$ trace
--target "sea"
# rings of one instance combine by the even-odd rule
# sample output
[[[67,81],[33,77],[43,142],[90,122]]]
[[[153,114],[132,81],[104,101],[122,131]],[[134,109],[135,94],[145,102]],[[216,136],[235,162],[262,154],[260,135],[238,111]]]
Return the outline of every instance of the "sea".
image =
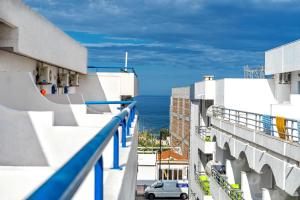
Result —
[[[149,130],[155,135],[159,134],[159,130],[162,128],[169,128],[169,114],[170,96],[141,95],[141,96],[136,97],[137,101],[137,107],[139,114],[139,130],[141,131],[146,129]]]

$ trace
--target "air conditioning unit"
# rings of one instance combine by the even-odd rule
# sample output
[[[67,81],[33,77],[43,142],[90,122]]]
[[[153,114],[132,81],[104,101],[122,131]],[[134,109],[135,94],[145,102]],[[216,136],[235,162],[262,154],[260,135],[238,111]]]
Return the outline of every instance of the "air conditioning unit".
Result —
[[[50,67],[46,65],[41,65],[43,66],[38,67],[38,78],[37,83],[40,84],[51,84],[52,82],[53,77],[52,76],[52,71]]]
[[[75,74],[70,74],[70,86],[79,86],[79,74],[77,73]]]
[[[279,84],[291,84],[291,73],[282,73],[280,74],[279,75]]]
[[[57,82],[58,87],[70,86],[69,85],[69,81],[70,83],[69,78],[69,74],[67,73],[59,73],[58,80],[58,84]]]

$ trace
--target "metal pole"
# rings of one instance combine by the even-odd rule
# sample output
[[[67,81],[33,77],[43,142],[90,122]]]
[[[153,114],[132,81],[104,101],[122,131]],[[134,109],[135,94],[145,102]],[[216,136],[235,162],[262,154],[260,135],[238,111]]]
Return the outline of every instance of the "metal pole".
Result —
[[[97,162],[95,166],[95,200],[103,200],[103,160],[102,155],[99,160]]]
[[[126,147],[126,132],[127,126],[126,125],[126,121],[125,118],[122,122],[122,146],[123,148]]]
[[[163,172],[162,174],[161,167],[161,163],[162,149],[162,143],[161,142],[162,138],[162,134],[160,130],[160,157],[159,161],[160,159],[159,166],[159,176],[160,174],[162,175],[160,176],[159,177],[159,180],[162,180]]]
[[[120,169],[119,162],[119,132],[117,129],[114,135],[114,143],[113,158],[113,169]]]

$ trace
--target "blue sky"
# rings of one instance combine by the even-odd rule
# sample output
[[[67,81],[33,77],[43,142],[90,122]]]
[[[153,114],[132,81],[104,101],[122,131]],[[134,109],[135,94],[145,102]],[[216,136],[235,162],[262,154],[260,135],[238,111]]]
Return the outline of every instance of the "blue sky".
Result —
[[[112,66],[116,67],[124,65],[124,52],[129,51],[129,65],[135,68],[140,78],[140,94],[148,94],[169,95],[172,87],[185,86],[202,79],[202,75],[211,74],[217,78],[232,77],[243,77],[243,66],[259,66],[264,64],[264,51],[277,46],[300,38],[300,1],[296,0],[23,0],[29,5],[46,17],[72,37],[79,41],[89,49],[89,65],[98,66]]]

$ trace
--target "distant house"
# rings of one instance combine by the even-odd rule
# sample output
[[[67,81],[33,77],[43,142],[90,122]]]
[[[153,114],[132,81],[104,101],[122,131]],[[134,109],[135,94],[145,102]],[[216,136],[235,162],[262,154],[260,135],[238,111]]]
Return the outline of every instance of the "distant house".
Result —
[[[157,175],[158,175],[157,179],[166,180],[183,180],[187,179],[188,171],[188,157],[185,155],[181,155],[176,152],[173,150],[165,150],[167,151],[162,151],[162,154],[158,153],[157,152],[156,159]]]

